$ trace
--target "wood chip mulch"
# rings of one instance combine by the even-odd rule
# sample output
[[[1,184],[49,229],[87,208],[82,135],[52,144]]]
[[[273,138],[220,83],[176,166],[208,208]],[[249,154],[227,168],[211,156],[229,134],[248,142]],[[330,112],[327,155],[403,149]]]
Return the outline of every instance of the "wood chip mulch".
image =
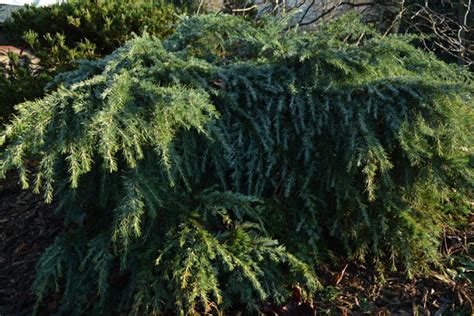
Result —
[[[44,204],[40,196],[34,194],[30,191],[21,189],[16,176],[12,175],[0,181],[0,315],[30,315],[34,304],[34,297],[31,290],[31,286],[35,276],[35,266],[40,256],[62,230],[62,220],[55,216],[53,212],[53,206]]]
[[[457,278],[450,278],[440,273],[432,272],[429,276],[410,279],[403,273],[397,272],[388,274],[383,281],[374,279],[374,274],[363,267],[349,264],[341,277],[341,272],[335,277],[336,281],[326,283],[322,292],[318,294],[314,303],[316,314],[365,315],[462,315],[470,316],[474,312],[473,308],[474,290],[472,282],[473,272],[465,273]]]

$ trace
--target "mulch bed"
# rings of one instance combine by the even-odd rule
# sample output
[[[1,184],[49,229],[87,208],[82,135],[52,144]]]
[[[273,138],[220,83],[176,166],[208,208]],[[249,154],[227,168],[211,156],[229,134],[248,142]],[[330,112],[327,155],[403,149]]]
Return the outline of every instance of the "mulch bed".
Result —
[[[474,255],[474,222],[463,232],[446,233],[443,252],[450,255],[455,262],[453,269],[458,269],[463,265],[467,266],[457,278],[448,278],[442,274],[433,273],[430,277],[408,280],[403,273],[393,273],[388,275],[383,283],[373,278],[375,274],[366,267],[360,265],[340,263],[340,267],[323,270],[318,274],[325,276],[323,280],[324,289],[319,293],[312,304],[304,303],[296,290],[293,297],[286,306],[276,307],[270,304],[262,307],[267,315],[296,315],[300,316],[320,314],[339,315],[362,315],[366,314],[379,315],[472,315],[472,299],[474,295],[472,266]],[[31,315],[35,299],[30,289],[35,277],[35,266],[40,256],[62,230],[62,220],[53,214],[54,206],[44,204],[41,197],[28,190],[21,190],[16,176],[12,174],[0,182],[0,316],[13,315]]]
[[[44,204],[40,196],[32,194],[29,190],[22,190],[18,182],[18,178],[12,174],[0,182],[0,315],[27,315],[31,314],[34,302],[34,297],[31,291],[31,286],[35,276],[35,266],[40,256],[62,230],[62,220],[55,216],[53,212],[53,206]]]
[[[384,282],[374,280],[373,273],[360,266],[348,265],[343,276],[339,273],[335,280],[341,280],[337,285],[329,283],[318,296],[315,303],[315,309],[319,314],[323,314],[360,315],[473,315],[472,302],[474,291],[472,286],[472,271],[470,276],[471,280],[462,278],[455,281],[437,273],[433,273],[430,277],[407,279],[404,273],[388,273]]]

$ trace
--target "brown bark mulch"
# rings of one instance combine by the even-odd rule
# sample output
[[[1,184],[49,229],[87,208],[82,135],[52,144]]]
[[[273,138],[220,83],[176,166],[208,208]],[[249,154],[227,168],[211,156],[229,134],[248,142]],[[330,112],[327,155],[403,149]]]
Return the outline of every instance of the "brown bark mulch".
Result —
[[[0,315],[27,315],[31,314],[34,302],[34,298],[31,288],[35,275],[35,266],[40,256],[48,246],[52,244],[55,238],[62,229],[62,220],[55,216],[53,212],[53,206],[44,204],[40,196],[34,194],[28,190],[22,190],[18,182],[18,177],[11,175],[5,180],[0,181]]]

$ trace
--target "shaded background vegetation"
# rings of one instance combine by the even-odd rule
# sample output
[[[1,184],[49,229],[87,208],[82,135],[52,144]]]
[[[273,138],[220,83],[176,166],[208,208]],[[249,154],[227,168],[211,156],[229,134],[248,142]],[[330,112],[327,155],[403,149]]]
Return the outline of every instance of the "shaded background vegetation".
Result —
[[[30,51],[37,59],[35,63],[30,62],[31,56],[25,55],[19,56],[14,53],[10,53],[10,61],[2,66],[2,72],[0,76],[0,122],[4,123],[11,114],[15,105],[21,102],[43,96],[49,90],[53,89],[52,80],[56,74],[76,68],[76,60],[92,60],[105,56],[134,36],[145,31],[162,38],[172,33],[178,14],[173,5],[164,2],[151,0],[137,1],[130,0],[112,1],[69,1],[63,4],[46,7],[30,7],[14,12],[11,18],[2,27],[8,43]]]

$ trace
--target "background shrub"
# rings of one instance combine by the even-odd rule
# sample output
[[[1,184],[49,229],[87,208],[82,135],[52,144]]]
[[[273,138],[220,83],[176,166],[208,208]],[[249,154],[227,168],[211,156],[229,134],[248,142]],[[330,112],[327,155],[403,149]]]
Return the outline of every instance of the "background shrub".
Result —
[[[321,27],[318,33],[285,31],[285,21],[254,24],[236,17],[207,15],[183,20],[175,34],[163,41],[149,35],[135,38],[102,60],[84,63],[76,70],[59,76],[62,86],[42,99],[18,105],[19,113],[2,135],[5,150],[1,153],[0,174],[4,176],[9,169],[18,169],[24,188],[33,185],[35,192],[43,192],[47,201],[56,200],[69,229],[42,255],[34,288],[40,301],[54,291],[62,294],[60,312],[89,313],[125,312],[134,314],[155,313],[194,313],[243,309],[255,312],[262,300],[283,301],[292,284],[298,283],[311,295],[319,286],[312,267],[337,255],[374,266],[381,274],[388,269],[403,269],[409,274],[425,271],[438,262],[438,238],[444,217],[457,211],[446,207],[456,189],[456,199],[463,201],[473,182],[472,155],[473,86],[472,75],[410,45],[411,37],[382,36],[350,17]],[[28,170],[26,159],[38,160],[37,169]]]
[[[8,58],[9,59],[8,63],[0,66],[0,126],[6,123],[6,119],[12,114],[13,106],[23,102],[26,100],[32,100],[44,95],[43,89],[51,79],[51,76],[46,73],[35,73],[35,65],[31,63],[30,57],[27,55],[20,56],[15,53],[9,53]]]
[[[19,47],[26,47],[41,61],[35,72],[31,72],[31,65],[27,61],[20,65],[14,60],[14,75],[4,73],[0,78],[0,101],[1,113],[0,122],[8,116],[17,103],[44,95],[47,84],[56,74],[76,67],[75,61],[82,59],[96,59],[108,54],[132,37],[134,33],[140,34],[144,31],[162,38],[172,33],[176,16],[173,6],[162,1],[144,0],[97,1],[87,0],[83,1],[71,1],[47,7],[38,7],[30,6],[13,13],[12,18],[6,21],[3,28],[10,42]]]

